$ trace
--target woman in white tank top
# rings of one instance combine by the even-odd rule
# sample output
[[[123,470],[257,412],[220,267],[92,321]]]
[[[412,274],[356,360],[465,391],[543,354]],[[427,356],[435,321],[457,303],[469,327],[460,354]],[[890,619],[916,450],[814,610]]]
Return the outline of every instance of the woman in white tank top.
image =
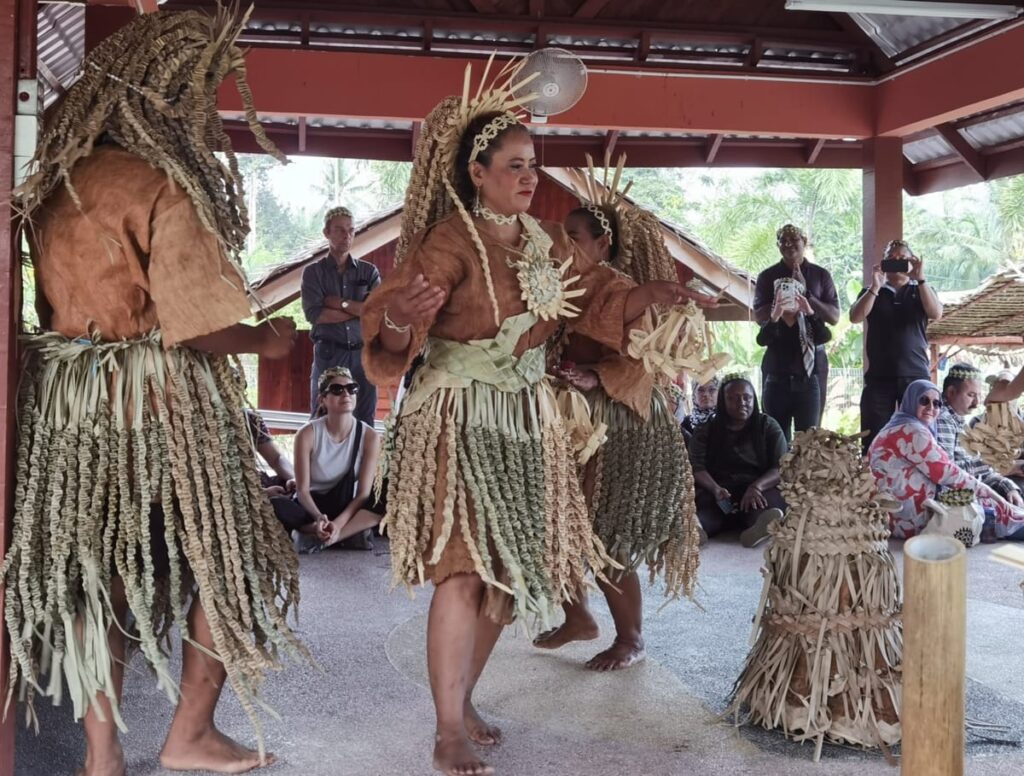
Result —
[[[325,370],[319,379],[318,388],[322,414],[301,428],[295,437],[296,500],[306,513],[300,524],[291,526],[303,533],[313,534],[328,547],[378,524],[382,518],[383,508],[372,500],[371,491],[381,443],[375,429],[353,417],[358,386],[348,369],[336,367]]]

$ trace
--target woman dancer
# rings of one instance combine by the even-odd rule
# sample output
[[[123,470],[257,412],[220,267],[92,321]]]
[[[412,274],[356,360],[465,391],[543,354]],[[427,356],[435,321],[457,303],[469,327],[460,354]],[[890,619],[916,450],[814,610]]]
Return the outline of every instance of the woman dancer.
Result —
[[[426,345],[425,356],[402,403],[388,468],[388,530],[395,579],[410,584],[430,580],[436,585],[428,620],[427,659],[437,718],[434,766],[453,776],[475,776],[492,772],[470,745],[498,743],[501,732],[483,721],[473,707],[472,692],[502,628],[515,614],[547,616],[548,608],[581,589],[587,564],[603,569],[608,559],[592,531],[575,473],[574,455],[551,388],[544,379],[545,343],[563,321],[583,309],[572,325],[613,348],[622,346],[626,324],[652,303],[674,303],[690,293],[670,283],[640,289],[577,253],[559,225],[538,222],[526,215],[538,181],[532,139],[512,111],[518,103],[506,81],[498,87],[442,101],[427,117],[416,153],[397,254],[398,268],[367,301],[363,314],[366,368],[372,382],[395,383]]]
[[[607,440],[586,465],[583,483],[595,532],[622,569],[607,568],[596,580],[608,603],[617,632],[613,644],[586,663],[594,671],[626,669],[646,658],[642,630],[642,594],[637,568],[646,562],[652,582],[660,572],[665,576],[667,596],[692,595],[699,558],[699,534],[694,505],[694,485],[682,430],[674,418],[665,386],[657,385],[642,363],[579,333],[570,334],[563,354],[574,366],[560,375],[585,393],[592,408],[594,424],[607,424]],[[637,282],[675,277],[674,262],[664,248],[657,219],[635,207],[589,204],[571,212],[564,223],[568,234],[591,260],[624,270]],[[599,628],[588,608],[584,590],[576,600],[564,603],[566,621],[559,627],[540,635],[533,643],[539,648],[554,649],[572,641],[595,639]]]

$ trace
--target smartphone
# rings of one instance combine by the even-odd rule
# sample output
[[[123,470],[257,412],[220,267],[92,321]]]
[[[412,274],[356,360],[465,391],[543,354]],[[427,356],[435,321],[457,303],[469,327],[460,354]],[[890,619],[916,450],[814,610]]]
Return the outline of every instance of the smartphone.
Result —
[[[909,273],[910,269],[910,261],[906,259],[886,259],[881,261],[880,267],[882,272],[891,273]]]
[[[736,508],[731,499],[727,498],[717,500],[717,505],[724,514],[732,514]]]

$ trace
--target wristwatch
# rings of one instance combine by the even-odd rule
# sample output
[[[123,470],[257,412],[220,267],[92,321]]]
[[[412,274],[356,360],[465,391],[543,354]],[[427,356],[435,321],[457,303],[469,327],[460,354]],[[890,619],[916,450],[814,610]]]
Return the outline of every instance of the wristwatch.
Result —
[[[348,300],[343,300],[341,303],[341,308],[342,310],[346,310],[348,309],[350,305],[350,301]]]

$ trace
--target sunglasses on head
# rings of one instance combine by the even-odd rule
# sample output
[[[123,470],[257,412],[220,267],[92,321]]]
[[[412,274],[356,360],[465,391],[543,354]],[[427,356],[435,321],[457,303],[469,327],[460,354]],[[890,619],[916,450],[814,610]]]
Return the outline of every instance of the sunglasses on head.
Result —
[[[328,385],[324,392],[336,396],[341,396],[344,392],[351,396],[358,393],[359,387],[357,383],[341,384],[335,384]]]
[[[940,399],[933,399],[926,396],[922,396],[919,400],[919,405],[925,407],[930,405],[935,408],[939,408],[943,405]]]

